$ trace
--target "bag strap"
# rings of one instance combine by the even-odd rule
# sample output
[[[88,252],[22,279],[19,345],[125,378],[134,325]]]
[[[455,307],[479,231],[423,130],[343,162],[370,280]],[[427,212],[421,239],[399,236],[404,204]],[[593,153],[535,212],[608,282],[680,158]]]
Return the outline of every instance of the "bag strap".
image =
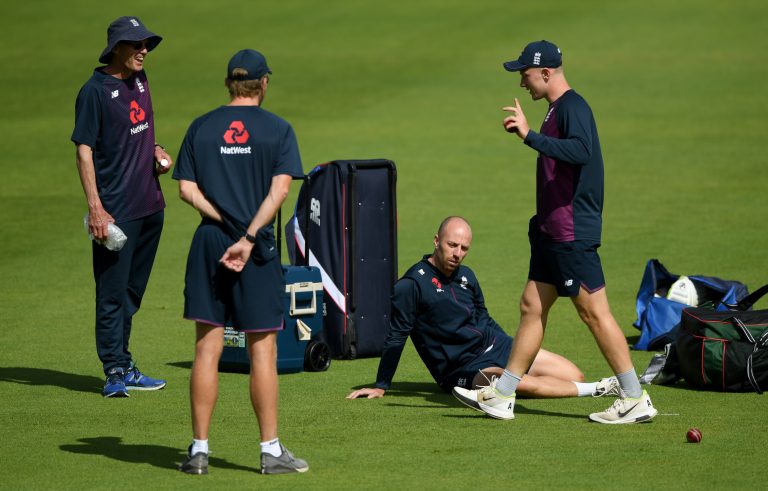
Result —
[[[753,367],[753,355],[758,351],[765,348],[768,341],[768,330],[756,341],[754,337],[744,323],[738,317],[734,316],[731,319],[735,328],[753,345],[753,351],[747,359],[746,368],[747,377],[749,381],[756,393],[761,394],[763,393],[754,374]]]
[[[741,300],[736,304],[734,305],[730,305],[727,307],[733,307],[734,309],[743,311],[751,309],[754,304],[755,303],[766,294],[768,293],[768,283]]]

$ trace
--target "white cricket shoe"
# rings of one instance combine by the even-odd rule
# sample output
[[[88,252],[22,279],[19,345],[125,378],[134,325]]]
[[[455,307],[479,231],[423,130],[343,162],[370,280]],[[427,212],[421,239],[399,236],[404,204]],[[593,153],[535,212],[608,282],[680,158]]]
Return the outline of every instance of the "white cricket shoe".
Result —
[[[614,375],[613,377],[605,378],[601,379],[597,384],[596,388],[592,395],[594,397],[610,396],[614,396],[621,397],[622,395],[620,385],[617,378]]]
[[[592,421],[605,424],[624,424],[648,422],[657,415],[658,411],[653,406],[649,396],[645,390],[644,390],[640,398],[632,398],[626,397],[617,399],[612,406],[603,412],[590,414],[588,418]]]
[[[497,379],[494,375],[491,380],[489,385],[475,390],[471,390],[460,387],[454,387],[452,391],[453,395],[461,402],[467,406],[477,410],[481,411],[494,418],[507,420],[514,419],[515,392],[509,396],[502,396],[495,388]]]

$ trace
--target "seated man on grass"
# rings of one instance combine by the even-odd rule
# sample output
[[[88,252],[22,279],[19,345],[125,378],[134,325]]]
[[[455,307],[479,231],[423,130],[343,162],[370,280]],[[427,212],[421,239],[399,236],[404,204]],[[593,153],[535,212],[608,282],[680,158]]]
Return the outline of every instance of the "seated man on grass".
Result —
[[[450,393],[454,386],[473,388],[490,385],[492,378],[501,376],[514,340],[489,316],[479,283],[472,270],[461,264],[471,247],[472,231],[467,221],[454,215],[443,220],[434,239],[434,252],[410,268],[395,285],[392,299],[390,332],[386,340],[379,366],[375,387],[356,390],[348,395],[348,399],[382,397],[390,386],[408,336],[439,387]],[[536,398],[547,398],[618,395],[618,384],[614,376],[592,383],[584,383],[584,374],[571,362],[563,356],[541,349],[517,389],[518,395]]]

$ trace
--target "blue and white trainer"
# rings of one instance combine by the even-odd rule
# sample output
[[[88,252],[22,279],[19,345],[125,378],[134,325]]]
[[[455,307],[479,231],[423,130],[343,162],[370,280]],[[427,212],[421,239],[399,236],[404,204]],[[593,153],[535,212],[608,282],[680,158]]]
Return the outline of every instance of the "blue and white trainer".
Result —
[[[122,368],[118,367],[109,370],[106,379],[102,394],[105,398],[114,397],[129,397],[129,396],[125,382],[124,372]]]
[[[164,388],[166,385],[166,381],[161,379],[155,379],[141,373],[137,367],[132,363],[129,369],[126,373],[124,380],[125,387],[129,390],[158,390]]]

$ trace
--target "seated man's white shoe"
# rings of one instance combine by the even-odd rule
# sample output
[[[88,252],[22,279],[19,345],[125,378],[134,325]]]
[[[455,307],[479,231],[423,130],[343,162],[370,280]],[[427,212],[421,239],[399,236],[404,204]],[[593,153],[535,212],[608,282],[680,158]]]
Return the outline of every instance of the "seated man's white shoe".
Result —
[[[494,418],[507,420],[514,419],[515,394],[508,396],[502,395],[495,389],[497,379],[494,375],[488,385],[475,390],[471,390],[460,387],[454,387],[452,391],[453,395],[461,402],[471,408],[481,411]]]
[[[593,397],[614,396],[621,397],[621,390],[620,385],[617,378],[614,376],[608,378],[604,378],[597,382],[595,390],[592,395]]]
[[[622,397],[614,402],[612,406],[603,412],[590,414],[588,418],[592,421],[605,424],[624,424],[648,422],[657,415],[658,411],[654,408],[650,399],[646,391],[643,391],[641,397],[637,398]]]

